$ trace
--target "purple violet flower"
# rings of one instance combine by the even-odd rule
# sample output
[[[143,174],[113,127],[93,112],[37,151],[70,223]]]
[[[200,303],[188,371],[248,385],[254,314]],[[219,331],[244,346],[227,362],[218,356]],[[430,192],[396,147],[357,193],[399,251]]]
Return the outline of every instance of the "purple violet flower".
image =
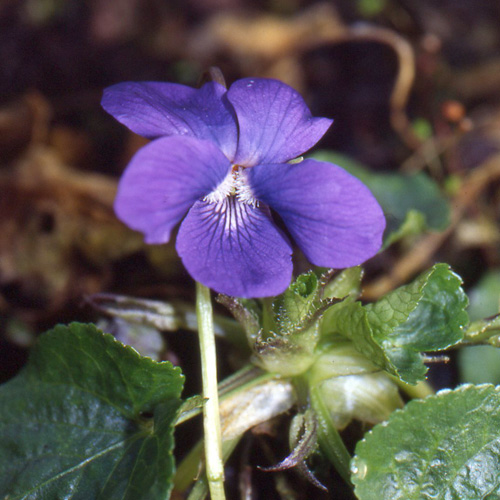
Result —
[[[119,218],[131,228],[143,232],[147,243],[159,244],[168,242],[175,226],[182,221],[177,235],[176,248],[186,268],[193,278],[218,292],[239,297],[260,297],[276,295],[284,291],[290,283],[292,275],[292,248],[288,238],[274,223],[271,209],[281,217],[289,232],[311,263],[319,266],[341,268],[357,265],[374,255],[380,247],[385,221],[381,208],[368,189],[358,180],[335,165],[310,159],[292,163],[287,163],[315,145],[332,123],[330,119],[313,117],[300,95],[290,87],[276,80],[255,78],[236,81],[228,90],[214,81],[196,89],[177,84],[154,82],[124,82],[105,89],[102,103],[104,109],[135,133],[154,140],[136,153],[121,178],[115,203],[115,210]]]

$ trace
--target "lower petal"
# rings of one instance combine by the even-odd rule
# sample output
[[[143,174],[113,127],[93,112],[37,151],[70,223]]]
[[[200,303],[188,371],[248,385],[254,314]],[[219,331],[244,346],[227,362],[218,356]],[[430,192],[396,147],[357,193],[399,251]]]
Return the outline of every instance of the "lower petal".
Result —
[[[274,225],[266,208],[242,203],[232,196],[216,203],[200,201],[193,206],[180,226],[176,244],[177,250],[187,270],[194,279],[220,293],[240,297],[263,297],[276,295],[284,291],[290,282],[292,273],[291,247],[287,239]]]
[[[267,204],[281,216],[291,234],[311,263],[319,266],[341,268],[358,265],[374,255],[381,247],[383,232],[385,228],[385,220],[382,209],[367,187],[354,177],[336,165],[314,160],[305,160],[297,164],[284,164],[262,165],[248,169],[248,177],[255,197]]]

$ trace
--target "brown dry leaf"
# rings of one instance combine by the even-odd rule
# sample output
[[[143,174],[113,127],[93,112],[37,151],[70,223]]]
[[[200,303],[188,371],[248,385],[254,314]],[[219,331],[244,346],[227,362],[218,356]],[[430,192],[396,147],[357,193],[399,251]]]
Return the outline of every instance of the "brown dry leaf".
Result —
[[[0,131],[15,122],[17,117],[25,118],[22,129],[13,129],[20,143],[11,156],[6,155],[0,171],[0,294],[0,310],[14,309],[29,321],[35,321],[51,315],[72,300],[79,300],[83,295],[103,291],[111,277],[111,266],[116,260],[143,250],[154,268],[164,275],[177,267],[178,260],[171,245],[151,247],[144,244],[142,235],[129,229],[118,220],[112,208],[118,182],[112,177],[71,168],[68,164],[83,158],[90,145],[84,134],[75,142],[75,131],[50,125],[52,110],[48,99],[36,92],[29,92],[13,104],[3,105],[0,109]],[[131,133],[124,156],[128,159],[146,140]]]
[[[346,29],[332,5],[324,3],[312,7],[290,18],[267,14],[251,15],[222,12],[211,17],[207,23],[191,38],[192,42],[188,48],[189,56],[206,62],[221,54],[228,55],[233,65],[240,68],[241,73],[247,75],[278,78],[300,90],[302,86],[298,58],[303,51],[324,41],[336,38],[345,33]]]
[[[270,14],[262,14],[253,16],[223,12],[212,17],[193,42],[192,50],[199,54],[216,52],[220,50],[230,51],[235,57],[248,58],[260,58],[269,61],[280,58],[296,51],[337,36],[347,31],[332,5],[319,4],[288,19]]]
[[[109,264],[115,260],[145,248],[141,235],[126,228],[115,216],[112,206],[116,188],[116,181],[103,175],[79,172],[63,164],[51,149],[41,146],[30,148],[27,154],[20,159],[13,170],[5,170],[0,177],[0,189],[2,193],[0,200],[0,290],[4,303],[22,309],[28,308],[37,314],[50,313],[62,306],[68,300],[101,290],[109,277]],[[174,257],[165,260],[171,263]]]
[[[3,298],[13,306],[42,307],[50,310],[66,299],[67,294],[74,295],[95,287],[97,283],[92,283],[97,277],[94,273],[90,282],[86,282],[77,267],[75,255],[79,252],[97,266],[106,258],[115,257],[117,252],[99,236],[102,230],[116,238],[125,231],[112,215],[111,205],[115,189],[115,182],[99,176],[84,176],[62,165],[49,149],[35,147],[19,160],[14,170],[6,170],[0,177],[0,189],[3,194],[0,200],[0,281]],[[74,282],[78,283],[72,291],[68,289]]]
[[[0,108],[0,156],[4,161],[8,161],[22,152],[27,147],[31,140],[34,116],[30,107],[24,98],[7,103]]]
[[[307,56],[308,52],[317,48],[340,43],[366,41],[388,45],[396,54],[399,66],[390,100],[392,126],[410,148],[415,149],[421,145],[421,141],[415,134],[406,113],[406,106],[415,75],[415,58],[413,49],[409,42],[394,31],[369,24],[346,26],[333,6],[328,3],[319,3],[289,18],[266,14],[262,14],[253,16],[226,12],[215,15],[192,37],[192,43],[188,46],[186,57],[197,60],[207,66],[216,58],[229,59],[233,68],[238,68],[240,74],[280,79],[302,93],[306,92],[302,58]]]

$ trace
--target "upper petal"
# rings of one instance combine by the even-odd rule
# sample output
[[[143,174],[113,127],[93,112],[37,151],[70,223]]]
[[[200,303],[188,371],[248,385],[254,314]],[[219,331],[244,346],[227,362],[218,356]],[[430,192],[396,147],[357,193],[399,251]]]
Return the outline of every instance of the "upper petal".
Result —
[[[239,139],[235,162],[247,166],[251,166],[263,163],[278,163],[285,162],[300,155],[315,145],[324,134],[333,121],[325,118],[313,118],[307,106],[298,92],[276,79],[239,79],[232,85],[227,93],[227,97],[235,109],[239,126]]]
[[[181,225],[177,237],[176,248],[187,270],[193,278],[218,292],[239,297],[262,297],[276,295],[284,291],[290,282],[292,273],[291,247],[285,236],[280,233],[271,220],[267,209],[241,203],[234,197],[229,197],[217,203],[197,202],[191,209]]]
[[[381,208],[366,186],[338,166],[329,163],[312,160],[305,160],[297,164],[259,165],[246,171],[255,196],[266,203],[278,212],[292,235],[311,263],[320,266],[339,268],[357,265],[371,257],[380,249],[385,225],[385,219]]]
[[[226,90],[223,86],[215,82],[210,82],[197,89],[178,84],[159,82],[124,82],[105,88],[101,104],[105,110],[134,132],[148,138],[173,135],[186,135],[215,142],[228,157],[232,158],[235,153],[237,141],[237,127],[234,111],[225,96]]]
[[[212,142],[195,139],[188,137],[173,136],[155,140],[138,151],[129,164],[120,180],[114,206],[117,216],[131,228],[143,232],[147,243],[164,243],[169,240],[171,231],[195,202],[215,189],[223,180],[232,167],[227,158]]]

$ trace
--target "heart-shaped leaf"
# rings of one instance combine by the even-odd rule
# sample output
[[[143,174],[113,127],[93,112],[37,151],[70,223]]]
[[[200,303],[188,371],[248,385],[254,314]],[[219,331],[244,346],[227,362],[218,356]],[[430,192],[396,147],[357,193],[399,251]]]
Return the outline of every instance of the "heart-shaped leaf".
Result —
[[[180,402],[183,379],[182,373],[168,362],[155,362],[118,342],[110,335],[104,334],[92,325],[74,323],[68,326],[58,326],[41,337],[26,367],[12,380],[0,387],[0,498],[34,500],[62,498],[74,500],[105,499],[155,500],[168,498],[175,464],[173,457],[173,425]]]
[[[467,385],[452,391],[447,390],[422,400],[411,401],[404,409],[394,412],[387,422],[375,426],[356,447],[356,454],[351,464],[352,480],[355,486],[355,492],[359,500],[474,500],[485,499],[492,500],[500,498],[500,388],[490,385],[475,386]]]
[[[421,352],[442,350],[460,341],[463,337],[463,328],[468,322],[468,316],[466,312],[467,298],[461,286],[461,279],[445,264],[437,264],[428,271],[422,274],[411,283],[394,290],[375,303],[362,306],[360,302],[345,301],[330,308],[324,316],[322,328],[324,336],[339,334],[351,339],[357,350],[367,356],[369,360],[404,381],[413,384],[424,378],[427,370],[422,360]]]

